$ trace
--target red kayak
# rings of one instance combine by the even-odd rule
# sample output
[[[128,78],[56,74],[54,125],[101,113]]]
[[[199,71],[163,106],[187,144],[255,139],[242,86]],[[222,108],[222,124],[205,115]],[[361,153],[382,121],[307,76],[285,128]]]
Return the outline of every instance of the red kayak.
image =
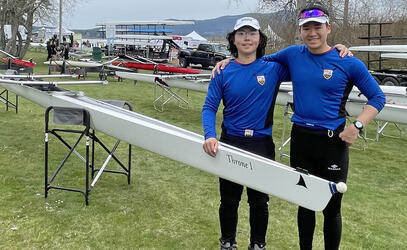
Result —
[[[188,68],[183,68],[179,67],[169,66],[162,64],[143,63],[131,62],[113,62],[112,64],[116,66],[121,66],[129,68],[132,68],[156,71],[169,72],[175,73],[192,74],[198,74],[202,71],[196,69]]]
[[[35,63],[33,62],[28,61],[19,59],[17,58],[13,58],[12,60],[11,58],[11,63],[17,65],[24,67],[29,67],[33,68],[35,65]],[[1,58],[0,60],[5,63],[7,63],[9,59],[10,58]]]

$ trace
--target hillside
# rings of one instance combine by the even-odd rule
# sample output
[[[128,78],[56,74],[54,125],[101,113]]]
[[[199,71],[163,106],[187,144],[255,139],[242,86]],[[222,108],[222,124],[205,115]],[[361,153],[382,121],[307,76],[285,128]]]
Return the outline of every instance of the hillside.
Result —
[[[228,32],[232,29],[236,20],[244,16],[252,16],[257,18],[265,23],[269,24],[273,30],[279,30],[278,27],[273,27],[272,19],[279,18],[286,14],[279,12],[275,12],[277,13],[265,14],[255,13],[239,15],[229,16],[224,16],[217,18],[213,19],[201,20],[187,20],[189,21],[193,21],[196,23],[193,25],[179,25],[170,27],[175,31],[171,34],[181,35],[185,35],[193,31],[197,32],[201,35],[206,38],[219,37],[225,37]],[[82,30],[78,30],[72,29],[77,33],[82,33],[84,38],[101,38],[97,27],[92,29]]]

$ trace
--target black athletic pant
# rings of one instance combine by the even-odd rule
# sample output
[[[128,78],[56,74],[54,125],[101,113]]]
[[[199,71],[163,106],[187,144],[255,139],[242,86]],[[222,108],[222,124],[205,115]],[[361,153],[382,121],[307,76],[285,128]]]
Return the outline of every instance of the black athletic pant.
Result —
[[[47,48],[47,54],[48,52],[47,61],[51,58],[52,58],[51,48]]]
[[[233,244],[235,241],[238,218],[238,209],[241,196],[243,190],[243,186],[221,178],[219,178],[221,202],[219,209],[219,215],[221,231],[221,240]],[[250,225],[251,229],[250,238],[251,244],[265,244],[266,233],[268,224],[268,215],[269,217],[268,204],[269,198],[267,194],[248,188],[247,189],[248,202],[250,207]],[[257,154],[270,159],[274,159],[275,155],[275,147],[271,136],[263,138],[239,137],[228,135],[223,133],[220,139],[223,142]]]
[[[318,130],[314,130],[299,126],[294,124],[291,132],[290,155],[290,162],[292,167],[299,167],[307,170],[312,174],[337,183],[338,181],[346,182],[347,174],[348,170],[349,154],[348,146],[338,136],[343,129],[344,125],[340,126],[336,131]],[[323,211],[324,219],[324,237],[325,249],[330,250],[339,249],[342,228],[341,211],[341,204],[342,194],[336,193]],[[315,226],[315,212],[299,206],[298,213],[298,226],[300,247],[302,250],[307,249],[312,249],[312,243]]]

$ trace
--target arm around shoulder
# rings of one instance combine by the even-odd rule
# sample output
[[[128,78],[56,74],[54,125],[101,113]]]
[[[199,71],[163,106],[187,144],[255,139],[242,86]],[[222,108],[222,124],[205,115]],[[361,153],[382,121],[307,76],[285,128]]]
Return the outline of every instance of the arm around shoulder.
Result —
[[[230,63],[231,59],[230,59],[226,58],[228,59],[223,59],[223,60],[218,62],[212,70],[211,74],[211,78],[212,80],[215,76],[215,74],[220,75],[221,71],[222,70]]]
[[[266,55],[262,57],[262,60],[267,61],[271,61],[280,63],[284,65],[288,65],[288,61],[290,60],[291,55],[295,54],[296,52],[300,52],[301,48],[300,46],[293,45],[276,52],[272,54]]]

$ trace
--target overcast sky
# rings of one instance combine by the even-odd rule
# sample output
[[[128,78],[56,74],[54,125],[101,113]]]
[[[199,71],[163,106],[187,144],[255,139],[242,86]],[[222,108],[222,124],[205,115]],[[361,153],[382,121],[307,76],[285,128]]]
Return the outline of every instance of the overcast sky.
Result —
[[[73,13],[64,17],[63,26],[72,29],[84,29],[96,27],[95,23],[109,21],[141,21],[170,19],[172,18],[176,19],[201,20],[215,18],[226,15],[232,15],[256,12],[258,0],[241,0],[239,5],[236,5],[235,1],[225,0],[83,0],[82,3],[78,4]]]

